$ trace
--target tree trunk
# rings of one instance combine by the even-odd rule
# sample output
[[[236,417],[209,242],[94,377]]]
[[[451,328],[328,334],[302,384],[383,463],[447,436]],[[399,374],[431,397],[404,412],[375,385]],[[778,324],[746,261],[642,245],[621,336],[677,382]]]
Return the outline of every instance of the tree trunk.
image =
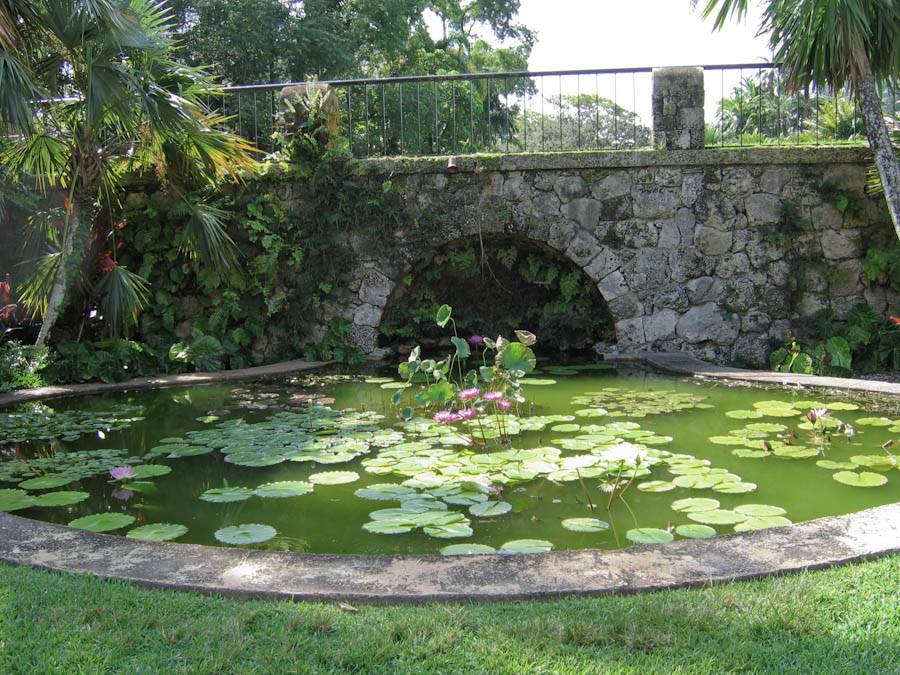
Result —
[[[40,331],[35,344],[40,347],[45,345],[54,326],[65,304],[69,282],[75,275],[83,257],[84,248],[81,234],[86,222],[90,223],[90,207],[85,205],[85,201],[75,200],[72,211],[69,215],[68,221],[60,251],[60,259],[48,300],[47,309],[43,317]]]
[[[866,134],[882,184],[885,196],[895,232],[900,240],[900,166],[884,120],[881,100],[877,92],[875,79],[867,56],[861,44],[857,43],[852,50],[852,67],[855,77],[855,83],[866,128]]]

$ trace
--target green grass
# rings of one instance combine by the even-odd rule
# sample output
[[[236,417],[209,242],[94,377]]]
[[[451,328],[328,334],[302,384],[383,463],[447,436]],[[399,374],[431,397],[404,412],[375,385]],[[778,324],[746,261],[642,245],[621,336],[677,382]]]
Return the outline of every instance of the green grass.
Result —
[[[0,671],[87,673],[114,671],[133,673],[210,672],[475,672],[648,673],[659,672],[900,673],[900,555],[874,562],[797,575],[693,590],[636,595],[493,604],[431,604],[416,606],[359,606],[357,612],[343,611],[338,604],[241,601],[143,589],[120,583],[0,566]]]

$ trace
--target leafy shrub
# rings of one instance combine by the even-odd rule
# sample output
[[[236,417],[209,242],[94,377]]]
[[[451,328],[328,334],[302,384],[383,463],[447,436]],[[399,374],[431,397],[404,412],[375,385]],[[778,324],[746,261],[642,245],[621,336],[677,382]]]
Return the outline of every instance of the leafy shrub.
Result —
[[[191,341],[177,342],[171,346],[168,353],[169,359],[174,362],[192,366],[196,371],[216,372],[223,369],[223,358],[226,352],[221,342],[213,336],[204,334],[195,328]]]
[[[845,321],[840,322],[831,308],[820,310],[811,316],[808,322],[808,329],[811,340],[809,344],[802,346],[793,340],[772,352],[770,359],[771,366],[775,371],[846,376],[854,373],[867,373],[900,370],[900,326],[892,319],[887,319],[879,315],[868,304],[859,304],[850,311]]]
[[[41,387],[46,383],[40,372],[46,367],[48,360],[48,353],[47,349],[22,344],[17,341],[9,341],[0,345],[0,392],[5,392],[20,389]]]
[[[99,380],[103,382],[117,382],[136,377],[154,375],[167,372],[167,363],[163,353],[148,345],[125,339],[111,339],[95,342],[63,342],[56,346],[56,353],[46,370],[47,380],[56,383],[69,383],[86,382]]]

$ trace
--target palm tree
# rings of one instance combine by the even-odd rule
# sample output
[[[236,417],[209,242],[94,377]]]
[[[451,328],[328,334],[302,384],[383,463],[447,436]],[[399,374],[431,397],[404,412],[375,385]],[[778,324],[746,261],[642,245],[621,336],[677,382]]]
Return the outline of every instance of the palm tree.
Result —
[[[69,288],[77,276],[95,223],[110,222],[124,178],[136,166],[154,167],[166,182],[233,177],[254,164],[251,144],[218,128],[223,121],[203,104],[204,98],[217,92],[213,82],[203,69],[189,68],[172,59],[171,19],[165,4],[152,0],[0,0],[0,127],[11,131],[0,152],[0,167],[12,177],[30,176],[43,191],[51,187],[64,193],[65,213],[60,231],[49,238],[57,249],[43,261],[27,295],[44,320],[36,344],[44,345],[65,304]],[[110,325],[121,328],[131,322],[148,294],[145,280],[110,261],[98,286]],[[231,243],[218,220],[200,215],[193,242],[214,261],[228,261],[221,248]]]
[[[877,84],[900,76],[900,4],[895,0],[766,0],[759,34],[770,34],[770,45],[783,69],[787,86],[792,91],[804,91],[810,84],[825,85],[835,92],[850,84],[858,97],[869,144],[873,154],[896,233],[900,239],[900,166],[885,123]],[[714,27],[719,30],[730,17],[742,19],[748,10],[748,0],[706,0],[702,13],[705,18],[715,14]]]

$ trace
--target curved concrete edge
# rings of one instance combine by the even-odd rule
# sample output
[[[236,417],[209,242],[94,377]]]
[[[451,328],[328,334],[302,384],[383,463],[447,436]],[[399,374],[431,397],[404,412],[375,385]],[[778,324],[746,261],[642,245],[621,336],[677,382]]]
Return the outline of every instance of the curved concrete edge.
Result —
[[[634,353],[608,354],[604,355],[604,361],[611,363],[640,363],[664,372],[710,379],[716,379],[790,387],[806,387],[863,392],[893,396],[900,396],[900,384],[870,380],[809,375],[750,370],[712,364],[687,354],[666,352],[635,352]]]
[[[900,552],[900,503],[773,529],[727,535],[705,540],[682,540],[668,544],[607,551],[595,550],[565,551],[523,555],[419,556],[310,555],[183,544],[142,542],[119,536],[101,535],[0,513],[0,561],[16,565],[123,580],[145,586],[243,598],[386,603],[444,601],[539,599],[571,595],[593,595],[636,592],[699,586],[821,568]]]
[[[49,386],[41,388],[18,390],[0,395],[0,408],[29,401],[88,395],[119,391],[205,384],[244,380],[283,375],[311,370],[333,364],[333,361],[313,361],[293,360],[262,366],[214,372],[203,372],[138,378],[116,383],[95,383]]]

